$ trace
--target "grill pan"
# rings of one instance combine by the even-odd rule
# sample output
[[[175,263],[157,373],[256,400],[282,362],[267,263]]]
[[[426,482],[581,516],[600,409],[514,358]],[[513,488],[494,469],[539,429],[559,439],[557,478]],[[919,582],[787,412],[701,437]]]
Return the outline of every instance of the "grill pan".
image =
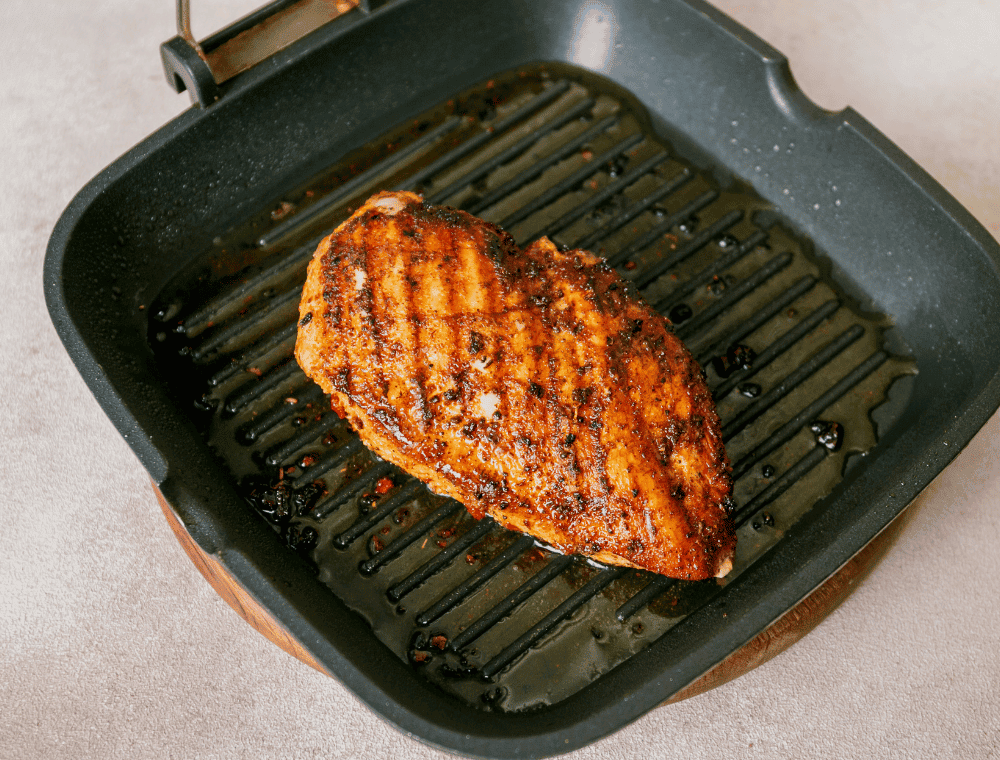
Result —
[[[103,172],[75,198],[53,232],[46,263],[46,295],[56,328],[82,374],[199,547],[216,558],[321,663],[385,718],[416,737],[451,750],[482,756],[539,756],[575,748],[617,729],[673,695],[751,640],[865,547],[961,449],[1000,403],[997,244],[951,197],[856,114],[822,112],[796,89],[781,55],[714,10],[698,3],[489,4],[472,10],[447,3],[413,1],[345,15],[221,87],[218,103],[186,112]],[[314,242],[362,198],[382,187],[406,187],[503,223],[524,243],[539,234],[604,253],[673,321],[705,367],[717,396],[737,479],[741,554],[727,584],[682,584],[557,556],[468,516],[363,450],[290,360],[297,289]]]

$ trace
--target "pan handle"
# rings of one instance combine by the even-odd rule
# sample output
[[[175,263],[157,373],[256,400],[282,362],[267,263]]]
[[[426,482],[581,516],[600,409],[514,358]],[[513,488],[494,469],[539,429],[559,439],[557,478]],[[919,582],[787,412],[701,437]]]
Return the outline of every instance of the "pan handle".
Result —
[[[206,108],[221,97],[220,85],[264,60],[332,20],[356,9],[368,14],[388,0],[274,0],[199,42],[191,31],[190,0],[177,0],[177,35],[160,46],[161,56],[167,81],[176,92],[188,91],[194,104]]]

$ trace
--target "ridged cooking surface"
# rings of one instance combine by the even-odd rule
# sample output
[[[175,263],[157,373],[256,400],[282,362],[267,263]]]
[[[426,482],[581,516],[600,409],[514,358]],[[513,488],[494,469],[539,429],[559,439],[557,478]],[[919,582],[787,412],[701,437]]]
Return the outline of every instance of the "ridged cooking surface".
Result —
[[[704,157],[682,157],[657,136],[629,97],[573,69],[541,68],[500,77],[450,101],[350,156],[288,195],[206,252],[151,307],[150,341],[178,393],[194,404],[208,440],[250,503],[311,563],[334,594],[369,621],[378,639],[444,689],[485,709],[517,710],[564,699],[661,636],[698,606],[720,593],[838,484],[846,467],[856,466],[905,405],[912,363],[889,352],[885,344],[885,319],[855,309],[804,240],[785,229],[775,211],[745,188],[698,168]],[[460,207],[506,228],[522,246],[545,234],[559,244],[603,254],[675,327],[704,369],[718,408],[734,473],[739,541],[734,569],[725,580],[688,583],[557,555],[466,511],[365,450],[293,360],[298,298],[307,264],[318,240],[379,188],[415,190],[434,203]]]

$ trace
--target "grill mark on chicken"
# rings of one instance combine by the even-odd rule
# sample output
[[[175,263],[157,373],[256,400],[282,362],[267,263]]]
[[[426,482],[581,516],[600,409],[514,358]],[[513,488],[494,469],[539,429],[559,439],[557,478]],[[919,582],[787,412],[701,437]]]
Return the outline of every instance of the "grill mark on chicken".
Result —
[[[498,409],[500,416],[497,422],[499,426],[505,426],[508,430],[517,425],[517,421],[513,415],[510,403],[511,373],[511,365],[516,355],[509,337],[512,333],[513,318],[509,313],[505,313],[498,321],[504,326],[504,337],[498,337],[498,353],[495,363],[496,367],[495,372],[497,379],[494,392],[498,394]],[[509,506],[509,502],[502,501],[500,506],[504,512]],[[495,303],[494,312],[499,304],[499,294],[494,296]]]
[[[386,270],[388,262],[381,255],[384,250],[383,241],[360,235],[363,254],[363,266],[355,272],[354,285],[357,300],[361,305],[368,322],[378,371],[377,380],[368,391],[372,396],[372,402],[380,407],[380,412],[386,415],[389,402],[389,393],[386,358],[383,352],[387,336],[382,329],[389,311],[380,308],[380,301],[384,301],[388,289],[385,284],[378,289],[371,287],[371,273]],[[380,215],[376,212],[369,212],[371,222],[380,221]]]
[[[528,415],[541,416],[541,425],[529,427],[529,435],[532,442],[530,449],[531,453],[532,480],[536,482],[536,487],[540,486],[540,480],[545,476],[540,471],[540,451],[548,450],[551,443],[548,437],[554,423],[550,408],[545,400],[548,348],[541,333],[544,322],[544,312],[541,320],[528,322],[532,356],[530,379],[527,386],[527,395],[529,402]],[[539,511],[543,504],[534,504],[535,511]]]
[[[366,286],[368,279],[369,246],[378,241],[370,241],[363,234],[363,230],[359,229],[354,232],[354,242],[360,253],[358,265],[354,270],[354,283],[349,281],[344,284],[349,288],[353,283],[353,304],[356,308],[351,312],[358,315],[355,319],[366,324],[360,325],[356,328],[360,334],[366,337],[371,351],[375,355],[377,371],[377,385],[381,386],[384,382],[384,376],[380,342],[377,338],[377,328],[375,322],[373,298],[371,288]],[[359,271],[365,275],[365,282],[359,287],[357,274]],[[363,387],[362,392],[372,397],[372,389],[370,381],[368,387]],[[378,403],[373,396],[372,401]],[[351,393],[355,392],[352,386]]]
[[[400,376],[407,385],[414,407],[417,411],[416,418],[417,427],[421,434],[426,434],[429,428],[430,419],[424,383],[425,371],[418,359],[421,354],[421,345],[419,340],[418,317],[414,306],[413,287],[414,280],[413,265],[414,252],[408,243],[401,225],[394,220],[393,231],[399,243],[395,248],[396,254],[393,269],[399,281],[398,289],[404,317],[394,321],[400,333],[400,348],[399,355],[404,367]]]
[[[539,426],[528,426],[527,434],[531,441],[530,454],[531,480],[538,485],[539,473],[538,453],[546,445],[545,432],[551,429],[552,422],[548,409],[543,400],[544,394],[544,371],[546,355],[546,347],[542,342],[539,332],[542,325],[540,318],[537,322],[526,320],[529,339],[529,349],[531,358],[530,369],[525,390],[527,406],[525,420],[541,418]],[[541,504],[532,504],[536,512],[540,508]],[[531,277],[538,276],[532,273]]]
[[[582,462],[585,452],[585,445],[576,429],[574,423],[577,416],[577,410],[574,399],[581,382],[586,373],[577,370],[588,366],[587,344],[579,340],[567,341],[569,351],[572,351],[574,362],[567,362],[574,365],[572,371],[567,374],[569,380],[564,401],[569,411],[571,433],[566,435],[572,435],[570,462],[574,478],[574,489],[576,493],[582,494],[585,501],[589,500],[589,495],[586,491],[584,482]],[[574,326],[579,324],[574,303],[570,300],[565,309],[569,314],[567,321],[571,333]]]
[[[456,240],[455,229],[450,226],[446,228],[447,242],[445,250],[452,251],[455,259],[454,270],[447,282],[448,286],[450,313],[454,320],[454,339],[449,342],[450,353],[449,364],[449,382],[453,384],[457,397],[459,412],[451,417],[451,427],[459,429],[463,420],[467,419],[467,366],[464,360],[462,345],[464,339],[463,320],[463,310],[456,307],[467,303],[467,295],[462,287],[465,283],[464,278],[458,278],[458,272],[463,271],[461,241]],[[456,445],[461,446],[462,441],[458,441]]]
[[[481,354],[476,359],[479,368],[480,394],[479,402],[483,412],[486,442],[479,444],[486,448],[487,454],[499,444],[505,426],[509,424],[510,410],[507,401],[509,396],[503,380],[505,373],[502,357],[504,349],[501,333],[490,335],[489,331],[483,330],[483,324],[479,321],[476,328],[482,331],[484,345]],[[499,230],[491,231],[483,230],[479,233],[485,237],[483,244],[487,255],[480,257],[480,270],[487,286],[484,293],[488,314],[496,315],[495,320],[502,323],[506,315],[500,292],[507,287],[498,275],[501,266],[504,244],[512,245],[512,240]],[[503,500],[507,495],[507,472],[499,472],[488,484],[501,504],[510,504]],[[483,381],[491,375],[499,380],[491,385]]]
[[[440,318],[445,309],[445,304],[452,304],[451,289],[448,282],[449,272],[449,262],[439,260],[436,265],[422,259],[423,275],[420,279],[421,297],[419,304],[423,315],[430,315],[426,322],[427,338],[425,343],[429,348],[427,363],[429,382],[432,394],[430,399],[433,409],[437,450],[443,453],[446,442],[442,436],[449,417],[450,402],[445,397],[451,387],[446,381],[451,360],[447,352],[442,349],[454,344],[453,327],[450,319]],[[429,249],[443,244],[440,238],[444,231],[433,228],[422,231],[421,239]]]
[[[537,451],[541,459],[541,452],[557,452],[562,419],[554,402],[555,391],[553,374],[556,361],[554,346],[550,344],[544,346],[544,350],[538,366],[538,375],[534,389],[529,392],[538,399],[538,403],[542,406],[545,422],[542,426]],[[568,508],[567,494],[563,491],[555,495],[550,508],[565,512]],[[551,475],[558,483],[562,473],[562,463],[556,456],[552,461],[550,467],[555,470]],[[543,306],[543,315],[548,313]],[[543,326],[546,321],[543,316]],[[543,336],[539,335],[539,341]]]
[[[731,486],[717,419],[699,367],[654,311],[625,290],[624,283],[607,265],[584,251],[561,253],[544,237],[522,252],[504,231],[459,211],[426,206],[413,194],[377,195],[322,243],[310,268],[299,312],[318,316],[301,324],[295,354],[305,370],[328,391],[370,448],[425,481],[436,491],[459,499],[476,518],[487,513],[512,528],[524,530],[563,551],[589,554],[600,561],[642,567],[679,578],[705,578],[728,570],[736,539],[726,510]],[[360,262],[371,300],[368,312],[379,325],[372,330],[353,272]],[[340,307],[346,316],[335,330],[331,316]],[[388,400],[376,392],[387,385],[392,389]],[[496,408],[499,421],[485,411]]]
[[[498,422],[495,413],[501,411],[501,420],[506,412],[505,398],[507,394],[503,392],[501,383],[500,389],[494,388],[481,394],[480,403],[488,438],[494,445],[500,440],[497,434]],[[502,373],[499,355],[501,349],[500,340],[486,338],[482,350],[482,358],[477,354],[476,360],[482,367],[483,372],[493,367],[493,373]],[[500,316],[502,311],[499,295],[501,285],[494,277],[484,293],[489,313]],[[488,260],[494,263],[500,261],[500,239],[491,237],[485,242]],[[487,405],[487,392],[491,402]],[[489,274],[485,277],[489,280]]]
[[[413,266],[410,271],[416,282],[412,308],[418,312],[422,317],[418,326],[420,344],[425,347],[423,367],[425,372],[428,399],[436,431],[440,409],[440,394],[442,390],[437,376],[439,361],[436,348],[439,344],[439,333],[447,328],[447,323],[437,318],[435,303],[439,302],[439,294],[443,292],[443,284],[440,277],[440,270],[435,266],[430,266],[421,258],[418,266]],[[421,235],[413,239],[421,245],[427,245],[429,235]]]
[[[469,420],[467,432],[463,429],[473,448],[477,447],[478,441],[482,434],[478,420],[479,407],[474,398],[479,378],[473,376],[479,372],[473,365],[479,352],[483,349],[484,340],[478,340],[473,336],[482,334],[477,331],[480,326],[473,316],[477,313],[484,313],[489,311],[487,295],[492,287],[484,270],[489,263],[489,259],[478,252],[486,248],[485,241],[480,230],[475,230],[471,240],[467,239],[460,247],[462,257],[458,269],[463,272],[468,272],[472,275],[464,280],[464,296],[467,311],[463,316],[466,327],[463,331],[462,344],[457,347],[462,358],[463,368],[463,419]]]
[[[515,406],[509,403],[511,399],[520,397],[533,375],[534,354],[531,350],[532,337],[526,327],[520,309],[515,308],[510,311],[510,327],[509,336],[511,357],[502,381],[508,403],[507,409],[509,424],[512,435],[512,445],[517,458],[518,475],[524,478],[531,466],[530,435],[531,431],[526,425],[526,404],[530,404],[530,400],[526,399],[525,404]]]
[[[490,291],[490,309],[500,327],[496,332],[493,362],[495,381],[493,391],[497,396],[497,410],[499,417],[494,414],[495,429],[499,440],[499,433],[505,428],[509,430],[518,424],[510,404],[513,362],[518,356],[514,349],[510,336],[516,334],[513,328],[517,317],[509,310],[505,309],[501,297],[501,290],[508,286],[501,269],[496,278],[496,288]],[[499,266],[503,263],[505,249],[511,248],[514,244],[509,237],[500,232],[496,238],[496,244],[487,246],[491,260]],[[509,506],[509,501],[501,500],[500,505],[505,512]],[[506,489],[506,472],[502,489]]]
[[[603,444],[601,431],[588,424],[597,408],[598,400],[604,398],[605,390],[602,381],[608,374],[607,353],[594,346],[595,334],[594,326],[588,323],[588,317],[596,319],[596,314],[585,314],[580,317],[585,320],[583,333],[587,350],[587,363],[592,369],[585,375],[586,381],[581,388],[577,410],[578,420],[591,444],[592,464],[595,472],[603,473],[607,472],[608,450]],[[606,480],[602,478],[591,479],[590,485],[592,492],[591,499],[595,501],[606,501],[610,495]]]
[[[550,352],[547,360],[548,368],[546,399],[553,421],[548,439],[549,451],[558,452],[555,462],[562,482],[574,486],[565,488],[564,507],[568,513],[573,514],[584,509],[584,498],[577,486],[577,473],[573,471],[571,460],[572,454],[567,448],[566,441],[574,426],[570,414],[563,402],[563,390],[564,380],[571,382],[576,374],[570,354],[572,347],[565,339],[558,309],[561,301],[560,290],[551,291],[550,301],[543,307],[547,325],[551,334]]]
[[[634,387],[628,388],[633,429],[640,431],[639,443],[643,457],[655,461],[657,456],[657,451],[652,443],[656,438],[645,415],[640,413],[640,400],[635,397],[636,393]],[[635,381],[640,385],[646,378],[641,376]],[[630,473],[630,485],[633,489],[633,494],[637,490],[632,483],[632,478]],[[634,335],[626,338],[637,344]],[[644,509],[648,524],[650,522],[649,513]],[[623,365],[621,371],[624,377],[627,371]],[[646,393],[646,397],[655,398],[654,394]],[[655,525],[652,534],[655,536]],[[619,363],[623,363],[619,355]],[[647,498],[642,494],[643,501]],[[655,403],[651,405],[655,410]]]
[[[554,340],[546,358],[545,369],[547,370],[543,401],[546,407],[546,416],[552,422],[544,428],[547,432],[546,441],[546,449],[551,452],[559,452],[561,444],[568,432],[565,417],[558,402],[559,390],[557,383],[558,369],[561,363],[557,345]],[[559,482],[566,483],[568,472],[560,452],[553,461],[556,469],[555,477]],[[564,500],[568,509],[573,507],[569,501],[573,493],[564,488]]]

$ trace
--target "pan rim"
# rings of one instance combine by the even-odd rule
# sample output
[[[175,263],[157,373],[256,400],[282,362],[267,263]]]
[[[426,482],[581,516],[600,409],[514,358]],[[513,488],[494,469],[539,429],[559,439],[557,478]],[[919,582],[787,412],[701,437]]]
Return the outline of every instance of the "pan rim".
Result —
[[[197,497],[179,481],[184,476],[171,467],[169,452],[156,445],[157,436],[135,418],[114,380],[104,370],[67,307],[63,271],[75,229],[95,200],[168,142],[183,136],[190,126],[213,115],[191,109],[163,127],[101,172],[76,195],[60,218],[49,241],[44,270],[46,303],[60,338],[96,398],[158,484],[172,497],[197,543],[216,557],[324,663],[339,660],[342,671],[335,674],[378,713],[408,734],[439,747],[487,757],[512,757],[566,752],[622,728],[712,667],[710,652],[731,651],[732,642],[744,643],[769,624],[760,621],[773,614],[773,620],[823,582],[898,515],[959,453],[1000,404],[1000,375],[996,370],[967,404],[937,421],[937,427],[953,444],[942,448],[939,435],[927,435],[911,441],[905,450],[921,464],[908,471],[883,475],[905,476],[897,490],[873,503],[853,505],[867,510],[867,518],[839,532],[812,567],[823,570],[789,576],[764,600],[756,596],[752,607],[761,617],[751,623],[737,596],[726,602],[733,619],[726,631],[702,643],[682,672],[656,673],[643,669],[634,657],[616,679],[642,678],[641,685],[626,702],[610,704],[588,714],[585,721],[547,730],[534,730],[546,721],[535,716],[503,716],[509,729],[522,722],[525,733],[515,736],[480,735],[447,729],[406,708],[332,647],[298,614],[287,597],[261,580],[261,567],[249,557],[250,537],[227,535],[225,525],[212,525],[208,514],[195,514]],[[704,3],[681,0],[690,9],[705,14],[752,51],[780,88],[782,101],[795,104],[795,118],[841,125],[869,143],[901,177],[911,183],[972,239],[995,270],[1000,256],[997,244],[963,207],[891,142],[850,108],[833,115],[813,105],[795,86],[783,56]],[[572,704],[577,694],[548,711],[549,723],[560,705]],[[709,605],[704,615],[721,614],[720,608]],[[697,628],[705,617],[700,616],[689,624]],[[253,87],[249,79],[240,84],[241,90]]]

